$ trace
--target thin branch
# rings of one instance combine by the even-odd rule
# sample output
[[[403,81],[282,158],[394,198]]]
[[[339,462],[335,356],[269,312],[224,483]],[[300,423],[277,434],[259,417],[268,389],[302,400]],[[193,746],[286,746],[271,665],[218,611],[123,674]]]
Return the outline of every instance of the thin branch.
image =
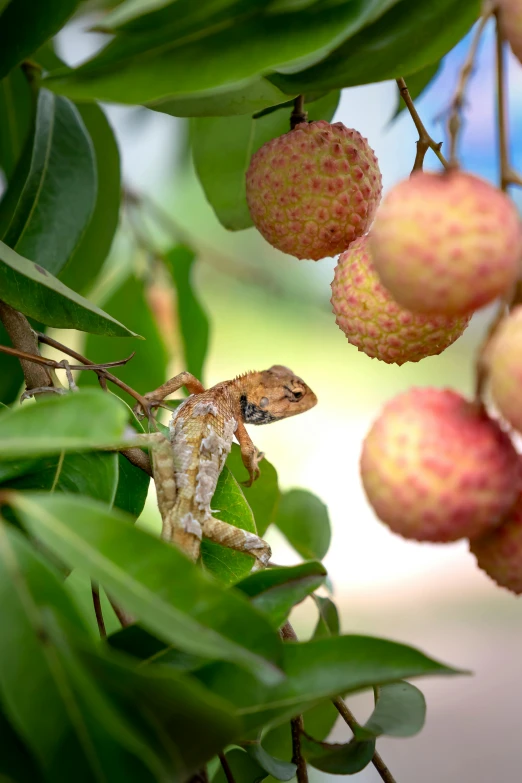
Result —
[[[306,112],[304,107],[305,103],[304,99],[304,95],[300,94],[295,98],[293,110],[290,117],[290,127],[292,131],[299,124],[304,123],[308,121],[308,113]]]
[[[479,44],[484,29],[488,21],[493,14],[495,5],[491,0],[487,0],[484,3],[480,20],[478,24],[466,59],[460,73],[458,82],[451,106],[448,124],[448,130],[450,141],[450,155],[449,164],[451,168],[458,168],[457,151],[457,143],[462,124],[462,110],[464,105],[465,95],[469,80],[473,72]]]
[[[221,765],[227,781],[227,783],[236,783],[235,779],[227,759],[224,753],[218,754]]]
[[[354,734],[355,730],[359,725],[355,717],[342,698],[339,697],[332,700],[334,705],[343,719],[347,724]],[[376,750],[372,758],[372,763],[384,783],[396,783],[396,781],[389,769],[378,752]]]
[[[89,365],[72,365],[65,360],[59,362],[39,355],[30,353],[6,346],[0,345],[0,352],[17,357],[26,361],[49,367],[56,369],[73,370],[73,371],[90,370],[96,371],[105,369],[111,367],[120,366],[125,364],[134,357],[134,352],[127,358],[120,360],[96,365],[93,363]]]
[[[415,107],[405,81],[402,77],[396,80],[401,95],[411,116],[419,135],[415,160],[412,172],[422,170],[425,156],[429,148],[432,149],[444,167],[448,169],[449,165],[441,151],[442,146],[442,142],[435,142],[428,133]]]
[[[292,752],[292,761],[296,766],[296,778],[298,783],[308,783],[308,774],[306,762],[302,754],[301,747],[301,735],[304,729],[304,723],[302,715],[298,715],[291,720]],[[297,642],[298,638],[291,624],[288,620],[282,627],[280,631],[281,638],[285,641]]]
[[[98,586],[94,581],[91,581],[91,588],[93,604],[94,608],[99,632],[102,639],[106,638],[107,634],[104,620],[99,591]]]
[[[14,347],[29,354],[38,354],[38,343],[34,332],[25,316],[4,302],[0,300],[0,319],[4,326]],[[39,367],[32,362],[20,361],[24,376],[27,390],[44,387],[53,387],[53,376],[43,367]]]

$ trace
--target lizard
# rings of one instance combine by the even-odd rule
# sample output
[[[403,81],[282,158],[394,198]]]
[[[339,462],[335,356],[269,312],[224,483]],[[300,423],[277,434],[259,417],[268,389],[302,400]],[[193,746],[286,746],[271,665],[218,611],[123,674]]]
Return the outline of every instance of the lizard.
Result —
[[[317,397],[304,381],[283,365],[274,365],[267,370],[246,373],[207,389],[190,373],[184,372],[171,379],[155,390],[144,395],[150,406],[147,412],[138,404],[134,411],[141,417],[162,404],[165,398],[184,386],[190,394],[174,411],[169,426],[169,439],[159,432],[149,436],[153,474],[156,486],[158,505],[162,520],[162,538],[178,546],[195,562],[199,556],[202,536],[226,547],[251,554],[254,558],[253,570],[265,567],[271,556],[270,546],[258,536],[212,517],[211,502],[218,480],[235,437],[240,445],[242,460],[250,477],[244,484],[249,487],[260,476],[259,461],[265,456],[254,446],[244,424],[261,425],[287,418],[309,410],[317,403]]]

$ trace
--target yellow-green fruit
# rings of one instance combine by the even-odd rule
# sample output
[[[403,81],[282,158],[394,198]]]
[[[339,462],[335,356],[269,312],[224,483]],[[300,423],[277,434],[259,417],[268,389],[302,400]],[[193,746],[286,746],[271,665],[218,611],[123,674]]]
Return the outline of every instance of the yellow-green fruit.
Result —
[[[430,316],[411,312],[399,306],[381,283],[373,265],[369,248],[368,235],[354,241],[338,260],[331,286],[332,292],[331,302],[338,326],[345,334],[350,343],[369,356],[386,362],[401,365],[406,362],[416,362],[428,356],[439,354],[459,337],[469,323],[470,315],[455,317],[440,315]]]
[[[492,341],[487,354],[487,362],[489,366],[492,397],[502,416],[516,429],[522,432],[522,306],[519,306],[501,323]]]
[[[399,304],[412,311],[430,314],[461,315],[474,311],[506,292],[518,277],[522,252],[522,237],[518,213],[512,201],[503,193],[482,179],[461,171],[441,173],[416,172],[393,188],[385,198],[376,216],[370,241],[374,264],[382,282]]]
[[[522,485],[519,458],[507,434],[480,409],[452,390],[432,388],[412,388],[388,402],[366,437],[361,456],[361,476],[367,496],[377,516],[395,532],[407,538],[423,541],[448,542],[463,538],[474,538],[497,526],[515,502]]]
[[[309,123],[301,123],[293,130],[264,144],[252,157],[246,176],[246,197],[252,219],[256,227],[268,242],[279,250],[299,258],[316,260],[343,252],[353,240],[365,234],[370,226],[381,197],[382,183],[376,156],[366,140],[356,130],[348,129],[340,122],[332,124],[321,120]]]
[[[499,8],[500,23],[503,35],[509,43],[514,54],[522,64],[522,0],[499,0],[498,4]]]
[[[480,537],[470,541],[470,550],[476,557],[478,566],[492,579],[500,586],[504,587],[516,594],[522,594],[522,498],[519,498],[513,509],[509,514],[507,518],[500,526]]]

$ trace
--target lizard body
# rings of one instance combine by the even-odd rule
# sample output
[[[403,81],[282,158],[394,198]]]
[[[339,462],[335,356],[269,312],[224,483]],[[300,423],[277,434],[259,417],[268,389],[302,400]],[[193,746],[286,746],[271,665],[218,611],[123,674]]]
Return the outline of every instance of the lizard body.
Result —
[[[198,557],[203,536],[224,546],[251,554],[255,559],[255,567],[265,567],[271,555],[269,546],[258,536],[212,517],[211,502],[218,480],[235,436],[240,446],[243,463],[249,472],[249,486],[259,475],[258,463],[262,458],[246,431],[245,424],[265,424],[304,412],[316,404],[317,398],[308,386],[287,368],[277,365],[265,371],[248,373],[218,384],[207,390],[190,373],[183,373],[167,382],[158,389],[145,395],[153,407],[183,385],[192,393],[174,412],[169,426],[170,440],[159,435],[152,448],[152,462],[162,523],[162,537],[174,543],[195,561]]]

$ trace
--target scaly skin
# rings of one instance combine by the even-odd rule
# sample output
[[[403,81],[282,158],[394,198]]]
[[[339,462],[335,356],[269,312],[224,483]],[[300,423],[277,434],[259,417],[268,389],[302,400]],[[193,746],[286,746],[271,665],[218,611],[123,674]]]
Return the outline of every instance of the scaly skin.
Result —
[[[265,424],[299,414],[313,407],[318,400],[309,387],[286,367],[276,365],[265,371],[248,373],[205,390],[199,381],[188,373],[183,373],[146,396],[152,407],[184,385],[192,395],[175,410],[170,423],[170,441],[160,434],[153,435],[152,458],[159,507],[163,522],[162,537],[174,543],[194,561],[198,558],[202,536],[224,546],[254,555],[256,568],[267,566],[271,554],[269,546],[258,536],[212,517],[211,501],[235,435],[239,443],[243,462],[249,472],[249,486],[259,475],[258,463],[263,457],[253,444],[245,428],[245,424]]]
[[[369,236],[356,239],[339,259],[331,286],[332,292],[331,302],[338,326],[345,334],[349,342],[370,357],[386,362],[401,365],[407,362],[416,362],[426,357],[439,354],[460,337],[470,320],[470,316],[452,317],[441,315],[426,315],[410,312],[399,305],[380,282],[372,261],[369,246]]]

